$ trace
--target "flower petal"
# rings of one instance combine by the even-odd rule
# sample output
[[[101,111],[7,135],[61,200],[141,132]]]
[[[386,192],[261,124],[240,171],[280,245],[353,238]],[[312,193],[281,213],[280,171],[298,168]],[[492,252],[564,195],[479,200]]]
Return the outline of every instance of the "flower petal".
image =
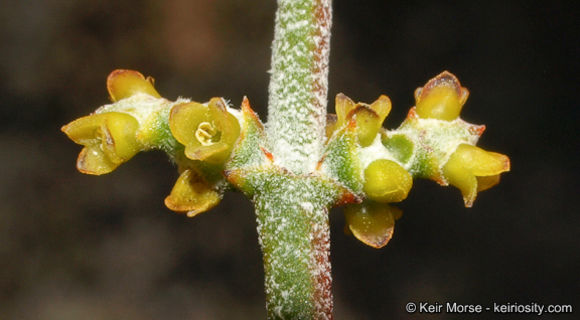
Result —
[[[399,202],[405,199],[412,186],[412,177],[405,169],[395,162],[387,159],[380,159],[372,162],[364,171],[365,181],[363,186],[363,190],[368,198],[374,201],[385,203]]]
[[[121,163],[115,163],[110,160],[98,146],[93,147],[86,147],[81,150],[77,159],[77,168],[81,173],[93,175],[100,175],[109,173],[116,169]]]
[[[206,146],[194,146],[188,145],[185,149],[185,155],[190,159],[194,160],[207,161],[213,163],[223,163],[229,155],[227,152],[229,148],[227,144],[222,142],[219,142],[214,144]]]
[[[339,108],[341,109],[340,113],[347,110],[345,121],[350,121],[354,119],[356,123],[356,130],[360,145],[364,147],[369,146],[375,139],[386,117],[389,113],[391,109],[391,104],[390,100],[387,96],[382,95],[374,102],[370,105],[360,102],[355,105],[352,102],[348,97],[339,94],[337,97],[337,113],[339,112]],[[338,126],[342,126],[342,122]]]
[[[200,123],[210,121],[209,111],[208,107],[196,102],[190,102],[177,105],[172,107],[169,118],[169,124],[172,134],[178,142],[186,146],[201,146],[201,144],[196,137],[195,133]]]
[[[476,178],[471,171],[466,169],[462,162],[456,161],[451,161],[451,158],[443,168],[443,172],[446,179],[447,179],[448,183],[456,187],[461,191],[466,208],[467,207],[471,207],[477,195],[478,184]]]
[[[476,177],[477,181],[477,191],[483,191],[489,189],[494,186],[500,183],[500,176],[499,174],[497,175]]]
[[[136,119],[129,115],[122,113],[107,113],[105,116],[104,122],[101,127],[102,137],[102,149],[108,156],[111,161],[119,163],[125,162],[138,153],[141,148],[137,140],[136,135],[139,125]]]
[[[431,118],[450,121],[456,119],[459,115],[463,105],[467,98],[469,93],[467,89],[462,87],[456,77],[450,73],[445,71],[428,81],[423,88],[419,88],[415,91],[416,105],[416,112],[422,118]]]
[[[476,176],[487,176],[496,175],[510,170],[510,162],[508,157],[502,154],[486,151],[478,147],[466,144],[460,144],[450,158],[450,160],[461,162],[465,169],[469,170]]]
[[[385,95],[381,95],[377,100],[373,102],[370,106],[378,115],[382,120],[381,123],[382,126],[382,121],[387,117],[391,110],[392,106],[391,100]]]
[[[135,134],[139,125],[136,119],[128,114],[116,112],[107,112],[109,113],[94,114],[77,119],[62,127],[62,131],[73,141],[86,147],[79,155],[77,163],[77,168],[84,173],[98,175],[108,173],[115,169],[120,164],[128,160],[141,150],[141,146],[138,142]]]
[[[66,125],[64,125],[61,129],[71,140],[78,144],[85,145],[89,145],[99,141],[98,140],[99,136],[96,132],[101,126],[104,119],[104,114],[93,114],[91,115],[82,117],[71,122]]]
[[[487,151],[472,145],[460,144],[443,167],[443,173],[445,177],[450,184],[459,188],[463,196],[466,207],[471,207],[476,197],[478,191],[486,190],[499,183],[499,174],[510,170],[510,162],[508,157],[502,154]]]
[[[155,89],[153,85],[154,80],[150,77],[145,78],[139,71],[118,69],[110,73],[107,79],[107,87],[111,100],[114,102],[127,98],[137,93],[144,93],[157,98],[161,98],[160,94]]]
[[[227,158],[240,134],[241,129],[237,118],[227,111],[225,103],[222,98],[212,98],[209,103],[208,106],[210,113],[210,115],[215,122],[218,129],[221,133],[220,142],[225,143],[228,147],[226,158]]]
[[[355,106],[355,104],[350,98],[340,92],[335,99],[335,107],[337,118],[337,124],[338,128],[342,127],[346,122],[347,116]]]
[[[377,135],[382,123],[381,119],[377,113],[367,105],[359,105],[355,109],[350,111],[348,118],[352,118],[356,122],[356,126],[355,130],[357,134],[359,144],[364,147],[369,146],[374,140]]]
[[[217,205],[221,199],[220,194],[215,190],[194,171],[190,169],[186,169],[181,174],[173,188],[169,196],[166,197],[165,204],[169,209],[178,212],[187,212],[188,217],[192,217],[200,213],[207,211]]]
[[[365,202],[361,204],[348,205],[345,209],[345,215],[348,228],[356,238],[365,244],[377,249],[385,246],[392,237],[394,230],[395,220],[401,216],[402,212],[400,209],[388,205],[371,202]]]

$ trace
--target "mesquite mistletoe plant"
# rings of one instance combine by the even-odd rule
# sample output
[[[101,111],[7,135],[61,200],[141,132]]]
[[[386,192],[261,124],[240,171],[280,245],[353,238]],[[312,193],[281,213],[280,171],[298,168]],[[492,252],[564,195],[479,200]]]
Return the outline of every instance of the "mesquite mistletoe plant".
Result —
[[[499,182],[499,174],[510,170],[509,157],[475,147],[486,126],[466,123],[458,116],[469,94],[453,74],[445,71],[415,90],[415,105],[399,128],[390,131],[381,126],[391,109],[391,100],[384,94],[371,104],[355,102],[342,93],[335,98],[335,114],[326,114],[328,61],[331,19],[330,0],[278,0],[273,48],[267,123],[263,125],[244,96],[239,111],[217,96],[202,104],[182,97],[173,102],[164,98],[155,90],[153,79],[133,70],[114,70],[107,79],[107,87],[112,103],[100,107],[92,114],[65,125],[62,130],[73,141],[84,146],[77,159],[77,169],[83,173],[97,175],[109,173],[141,151],[164,150],[176,165],[180,175],[165,202],[168,208],[192,217],[216,206],[226,191],[239,190],[249,197],[255,206],[259,242],[263,253],[268,319],[332,319],[331,269],[329,258],[329,208],[345,204],[347,229],[363,243],[376,248],[384,247],[392,236],[395,221],[401,216],[401,211],[390,204],[405,200],[415,178],[431,179],[444,186],[451,185],[460,189],[466,207],[472,206],[478,192],[490,188]]]

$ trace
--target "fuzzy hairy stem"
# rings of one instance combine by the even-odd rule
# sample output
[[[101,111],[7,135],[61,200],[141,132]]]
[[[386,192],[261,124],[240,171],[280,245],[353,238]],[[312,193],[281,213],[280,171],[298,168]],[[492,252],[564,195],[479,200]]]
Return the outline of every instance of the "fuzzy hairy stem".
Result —
[[[282,168],[290,175],[296,174],[302,176],[298,181],[306,179],[305,175],[314,171],[322,152],[326,117],[329,46],[331,19],[331,0],[279,0],[276,16],[269,95],[267,134],[269,147],[273,155],[275,165]],[[267,185],[263,185],[257,193],[255,201],[259,237],[264,257],[265,281],[268,315],[269,319],[332,319],[332,311],[328,211],[329,201],[318,198],[321,193],[320,186],[301,183],[291,184],[287,174],[283,179],[268,179]]]
[[[255,199],[260,244],[264,255],[265,281],[268,315],[268,319],[332,319],[332,297],[331,293],[329,224],[327,207],[335,197],[333,189],[316,180],[305,177],[289,177],[283,174],[269,174],[261,183],[269,191],[258,194]]]
[[[278,164],[295,173],[307,173],[313,171],[321,155],[326,117],[329,48],[331,19],[331,0],[279,0],[275,26],[275,35],[272,47],[272,62],[269,95],[267,131],[271,150]]]

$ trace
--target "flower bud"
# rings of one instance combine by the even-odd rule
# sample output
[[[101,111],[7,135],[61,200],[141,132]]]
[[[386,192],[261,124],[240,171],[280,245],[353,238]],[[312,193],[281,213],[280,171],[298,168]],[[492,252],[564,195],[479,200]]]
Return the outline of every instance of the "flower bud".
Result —
[[[412,186],[412,177],[406,170],[394,161],[383,159],[372,161],[364,171],[365,180],[363,186],[363,190],[368,198],[374,201],[385,203],[399,202],[405,199]]]
[[[169,119],[170,130],[177,141],[185,146],[185,154],[189,159],[205,161],[216,164],[223,163],[228,159],[240,132],[240,126],[237,119],[227,111],[223,99],[219,98],[212,98],[207,106],[199,103],[193,102],[177,105],[172,108]]]
[[[394,229],[395,220],[399,219],[402,214],[401,210],[395,207],[370,201],[367,201],[360,204],[348,205],[345,209],[345,216],[347,225],[350,232],[359,240],[365,244],[378,249],[384,247],[392,237]]]
[[[107,79],[107,87],[111,100],[114,102],[130,97],[135,94],[140,93],[144,93],[157,98],[161,98],[160,94],[155,89],[153,85],[154,80],[150,77],[145,78],[139,71],[118,69],[110,73]]]
[[[510,161],[508,157],[502,154],[486,151],[478,147],[466,144],[460,144],[443,167],[443,173],[449,184],[459,188],[462,194],[466,207],[471,207],[477,195],[477,191],[482,191],[490,188],[499,183],[499,177],[500,173],[510,171]]]
[[[220,202],[221,198],[220,194],[215,190],[196,172],[190,169],[186,169],[181,174],[173,188],[169,196],[166,197],[165,204],[170,210],[178,212],[187,212],[188,217],[192,217],[198,214],[206,211],[214,207]]]
[[[135,134],[139,126],[137,120],[133,117],[127,114],[118,112],[106,112],[108,113],[94,114],[77,119],[62,127],[62,131],[72,140],[76,143],[85,146],[79,155],[77,162],[77,169],[83,173],[97,175],[105,174],[110,172],[117,168],[120,164],[127,161],[142,149],[136,138]]]
[[[415,91],[416,107],[417,114],[422,118],[430,118],[451,121],[458,117],[463,106],[467,99],[469,92],[467,89],[461,86],[457,78],[451,73],[444,71],[426,83],[424,87],[419,88]]]

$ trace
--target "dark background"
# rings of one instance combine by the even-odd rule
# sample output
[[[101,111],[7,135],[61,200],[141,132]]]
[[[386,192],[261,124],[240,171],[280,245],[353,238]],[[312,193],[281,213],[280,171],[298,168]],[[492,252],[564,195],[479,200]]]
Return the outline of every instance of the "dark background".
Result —
[[[245,94],[264,120],[266,116],[268,74],[275,5],[274,1],[56,1],[3,1],[0,20],[0,319],[259,319],[265,317],[262,265],[251,204],[238,194],[228,194],[218,209],[191,219],[168,211],[162,203],[178,175],[162,153],[142,153],[110,175],[95,177],[78,174],[74,164],[80,147],[65,138],[60,126],[108,102],[104,79],[115,68],[132,68],[155,77],[158,91],[171,100],[181,95],[204,101],[213,96],[224,96],[237,105]],[[371,102],[383,92],[391,97],[394,107],[385,126],[396,128],[413,102],[413,90],[443,70],[453,71],[472,93],[461,115],[466,121],[488,125],[479,146],[511,156],[513,171],[502,176],[501,185],[480,194],[472,209],[464,209],[458,189],[442,188],[430,181],[416,181],[408,199],[399,206],[405,211],[388,246],[380,250],[368,248],[343,232],[344,220],[341,209],[331,211],[333,277],[336,319],[450,319],[452,315],[409,315],[403,310],[406,302],[511,303],[571,304],[579,314],[580,229],[578,171],[578,12],[570,2],[493,1],[447,2],[335,1],[330,73],[330,101],[340,91],[357,100]],[[488,313],[470,318],[501,319],[515,318]],[[559,315],[554,319],[570,319],[573,315]]]

